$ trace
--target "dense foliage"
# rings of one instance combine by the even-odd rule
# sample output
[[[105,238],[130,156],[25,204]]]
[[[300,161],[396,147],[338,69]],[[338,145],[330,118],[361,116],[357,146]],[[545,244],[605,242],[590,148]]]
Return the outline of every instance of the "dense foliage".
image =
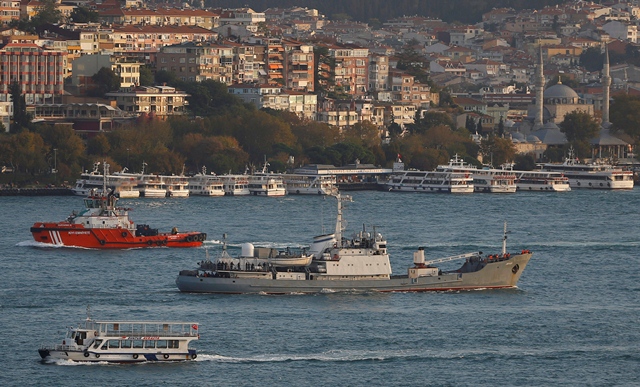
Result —
[[[287,8],[297,6],[317,9],[321,13],[332,19],[346,18],[363,22],[373,22],[386,21],[392,18],[408,15],[417,15],[443,19],[445,21],[458,21],[468,23],[475,23],[481,20],[482,14],[489,11],[493,8],[510,7],[517,9],[540,9],[547,5],[562,4],[564,0],[451,0],[447,1],[435,0],[343,0],[339,1],[323,0],[205,0],[205,5],[217,8],[235,8],[250,7],[256,11],[261,12],[268,8]]]

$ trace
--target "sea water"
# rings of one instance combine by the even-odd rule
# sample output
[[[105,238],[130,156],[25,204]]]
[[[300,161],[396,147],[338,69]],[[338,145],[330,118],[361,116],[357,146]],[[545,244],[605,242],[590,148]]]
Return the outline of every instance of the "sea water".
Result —
[[[179,270],[195,268],[198,261],[220,253],[222,235],[226,232],[231,255],[239,253],[241,242],[270,247],[308,246],[313,236],[334,231],[336,199],[319,196],[289,196],[281,198],[241,197],[121,200],[120,205],[132,208],[131,219],[166,232],[173,228],[206,232],[209,239],[203,248],[179,249],[159,248],[109,251],[48,247],[34,243],[28,228],[36,221],[60,221],[83,205],[79,197],[0,197],[0,265],[3,274],[0,283],[0,385],[102,386],[127,385],[313,386],[496,385],[634,385],[640,384],[640,275],[640,191],[574,191],[566,193],[540,193],[445,195],[378,192],[352,192],[354,202],[346,204],[347,236],[366,227],[386,236],[394,274],[405,273],[415,249],[424,245],[428,260],[473,251],[500,253],[504,220],[508,222],[508,251],[528,249],[535,253],[515,290],[417,293],[323,293],[311,295],[216,295],[179,293],[174,282]],[[175,320],[199,322],[201,339],[193,343],[199,354],[196,362],[124,365],[41,362],[37,349],[43,344],[59,343],[67,327],[85,320],[87,304],[96,320]],[[453,268],[460,263],[451,262],[444,268]]]

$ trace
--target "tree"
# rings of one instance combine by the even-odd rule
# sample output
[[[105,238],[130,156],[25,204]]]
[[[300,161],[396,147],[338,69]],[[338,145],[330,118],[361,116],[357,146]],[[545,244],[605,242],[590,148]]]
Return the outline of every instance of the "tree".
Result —
[[[56,24],[60,22],[63,17],[62,12],[58,9],[58,5],[55,0],[40,0],[40,6],[36,14],[32,18],[30,23],[34,26],[38,26],[46,24]]]
[[[604,57],[600,49],[601,48],[597,48],[591,47],[581,53],[580,58],[580,63],[589,71],[598,71],[602,70]]]
[[[498,125],[498,133],[497,133],[499,137],[503,137],[504,135],[504,123],[503,116],[500,116],[500,119]]]
[[[29,128],[31,119],[30,114],[27,113],[26,108],[26,103],[25,99],[24,94],[21,93],[21,88],[19,82],[12,82],[9,89],[11,96],[13,104],[13,125],[11,125],[10,130],[11,133],[17,133],[24,128]]]
[[[505,139],[494,136],[489,136],[489,138],[481,140],[480,152],[485,160],[496,166],[511,162],[515,159],[516,150],[514,145],[509,139]]]
[[[561,131],[566,135],[568,142],[583,141],[589,141],[599,133],[599,126],[593,117],[587,113],[579,111],[575,111],[565,115],[564,120],[559,124]]]
[[[89,9],[83,6],[79,6],[72,11],[70,15],[71,20],[76,23],[82,23],[99,22],[99,16],[98,12]]]
[[[597,136],[599,132],[599,125],[592,116],[587,113],[579,111],[575,111],[565,115],[563,122],[561,122],[559,126],[561,130],[566,136],[569,143],[573,146],[578,157],[590,157],[590,140]]]
[[[141,66],[140,69],[140,76],[139,80],[141,86],[152,86],[154,83],[154,78],[153,74],[151,70],[148,66]]]
[[[636,142],[640,140],[640,115],[637,113],[640,112],[640,97],[635,96],[631,96],[627,94],[621,94],[614,97],[614,101],[611,105],[610,112],[610,119],[612,123],[612,130],[619,132],[623,132],[632,137]]]
[[[105,94],[111,91],[115,91],[119,89],[121,84],[120,77],[111,69],[106,67],[102,67],[97,73],[92,76],[92,79],[96,86],[89,94],[95,96],[104,97]]]

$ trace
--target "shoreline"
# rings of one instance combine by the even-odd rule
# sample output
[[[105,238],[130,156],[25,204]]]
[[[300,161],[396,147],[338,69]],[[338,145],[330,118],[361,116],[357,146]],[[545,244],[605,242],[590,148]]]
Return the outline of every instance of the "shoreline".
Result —
[[[50,188],[44,187],[31,187],[27,188],[4,188],[0,189],[0,196],[69,196],[73,195],[73,194],[70,188],[62,187],[54,187]]]

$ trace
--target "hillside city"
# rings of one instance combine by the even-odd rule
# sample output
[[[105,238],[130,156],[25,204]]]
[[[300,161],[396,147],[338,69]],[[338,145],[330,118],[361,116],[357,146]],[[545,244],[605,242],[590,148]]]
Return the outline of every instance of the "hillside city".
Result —
[[[332,20],[315,9],[298,7],[283,9],[205,9],[202,3],[153,3],[140,0],[60,1],[9,0],[1,2],[0,95],[0,121],[6,134],[0,136],[0,164],[5,172],[21,172],[34,176],[55,174],[71,180],[97,158],[107,158],[114,168],[138,169],[143,162],[162,173],[179,173],[185,164],[190,172],[205,166],[216,173],[238,172],[267,158],[274,169],[284,170],[289,162],[341,165],[358,161],[389,167],[400,154],[409,167],[431,169],[458,153],[472,163],[487,163],[561,161],[570,146],[581,159],[604,159],[633,164],[635,147],[640,137],[639,5],[637,0],[600,2],[571,1],[559,6],[522,10],[503,8],[490,10],[473,26],[420,16],[406,16],[370,25],[344,17]]]

